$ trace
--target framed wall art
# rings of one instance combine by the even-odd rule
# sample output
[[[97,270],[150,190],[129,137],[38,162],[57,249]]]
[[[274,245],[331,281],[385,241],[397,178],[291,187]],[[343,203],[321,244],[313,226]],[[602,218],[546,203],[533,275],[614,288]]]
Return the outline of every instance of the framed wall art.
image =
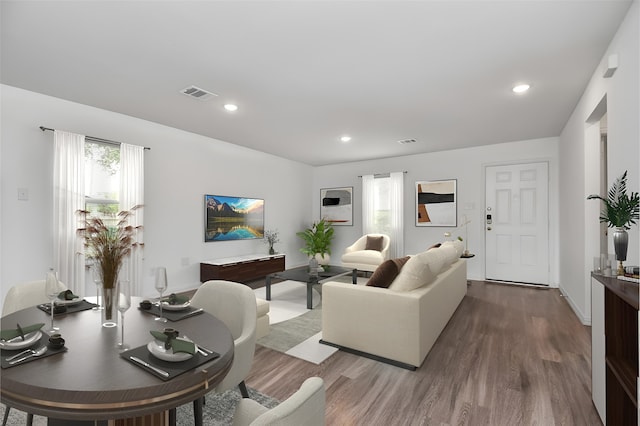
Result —
[[[416,226],[429,227],[453,227],[457,226],[457,179],[450,180],[428,181],[422,181],[416,182]]]
[[[320,190],[320,216],[335,226],[353,226],[353,187],[343,187],[341,188],[328,188]]]

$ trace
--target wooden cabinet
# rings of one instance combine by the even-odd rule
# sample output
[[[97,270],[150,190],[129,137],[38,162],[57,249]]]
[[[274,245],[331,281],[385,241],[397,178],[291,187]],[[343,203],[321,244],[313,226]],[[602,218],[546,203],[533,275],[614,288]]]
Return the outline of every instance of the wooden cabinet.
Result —
[[[638,425],[637,399],[638,365],[638,284],[600,275],[592,274],[592,278],[604,288],[603,294],[599,289],[592,293],[592,349],[595,355],[592,360],[592,364],[603,362],[599,355],[602,351],[598,338],[602,325],[599,310],[603,308],[604,324],[604,384],[602,380],[602,365],[593,365],[592,388],[593,400],[606,425]],[[599,406],[602,401],[603,387],[605,409],[602,413]]]
[[[211,280],[226,280],[240,282],[245,282],[257,279],[265,276],[268,274],[283,271],[285,268],[285,254],[276,254],[274,255],[249,255],[217,259],[206,261],[200,263],[200,281],[205,282]]]

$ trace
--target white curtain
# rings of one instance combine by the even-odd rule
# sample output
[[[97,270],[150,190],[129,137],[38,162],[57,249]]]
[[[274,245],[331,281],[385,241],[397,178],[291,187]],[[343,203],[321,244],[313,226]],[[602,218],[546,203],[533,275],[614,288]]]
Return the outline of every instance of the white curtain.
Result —
[[[122,143],[120,147],[120,210],[128,210],[133,213],[129,218],[129,224],[138,230],[135,236],[136,244],[132,249],[131,254],[122,267],[121,276],[130,281],[132,295],[142,295],[143,232],[144,176],[144,147]]]
[[[85,136],[56,130],[54,134],[53,202],[53,266],[58,273],[58,279],[64,283],[75,294],[84,295],[84,279],[85,273],[83,240],[77,237],[80,217],[77,212],[85,207],[84,179],[84,168]]]
[[[403,237],[404,231],[403,227],[404,221],[403,210],[403,190],[404,172],[394,172],[390,174],[390,189],[389,193],[390,199],[390,242],[389,255],[391,259],[395,258],[402,257],[404,253],[404,246]]]
[[[362,175],[362,229],[363,235],[376,232],[375,227],[375,198],[374,175]]]

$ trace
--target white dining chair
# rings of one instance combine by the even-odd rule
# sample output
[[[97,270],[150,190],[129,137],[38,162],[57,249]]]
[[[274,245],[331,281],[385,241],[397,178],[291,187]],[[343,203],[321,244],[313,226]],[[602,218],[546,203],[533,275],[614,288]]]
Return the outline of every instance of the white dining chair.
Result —
[[[268,425],[291,426],[323,426],[325,422],[325,392],[323,379],[317,377],[312,377],[305,380],[299,389],[287,399],[274,408],[269,409],[250,399],[244,398],[237,404],[233,419],[232,426],[264,426]]]
[[[2,315],[3,317],[19,310],[40,304],[50,302],[45,293],[45,280],[37,280],[18,284],[10,288],[5,297],[3,304]],[[8,420],[11,407],[6,405],[2,426],[6,426]],[[33,421],[33,414],[27,412],[27,426],[31,426]],[[65,289],[67,288],[63,285]]]
[[[244,380],[248,374],[252,365],[255,349],[257,317],[257,309],[255,293],[247,286],[236,282],[220,280],[212,280],[204,283],[198,288],[191,300],[191,306],[202,309],[224,322],[231,332],[234,339],[234,358],[231,368],[223,380],[213,390],[219,393],[238,386],[243,398],[250,398]],[[203,397],[194,402],[194,415],[197,426],[202,425],[202,409]]]

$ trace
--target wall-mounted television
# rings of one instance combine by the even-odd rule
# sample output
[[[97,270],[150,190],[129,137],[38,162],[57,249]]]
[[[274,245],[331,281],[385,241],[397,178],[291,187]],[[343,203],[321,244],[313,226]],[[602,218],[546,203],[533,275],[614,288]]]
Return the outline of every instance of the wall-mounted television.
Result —
[[[262,199],[213,195],[205,195],[204,203],[205,215],[205,232],[204,236],[205,242],[254,239],[260,239],[264,237],[264,200]]]

